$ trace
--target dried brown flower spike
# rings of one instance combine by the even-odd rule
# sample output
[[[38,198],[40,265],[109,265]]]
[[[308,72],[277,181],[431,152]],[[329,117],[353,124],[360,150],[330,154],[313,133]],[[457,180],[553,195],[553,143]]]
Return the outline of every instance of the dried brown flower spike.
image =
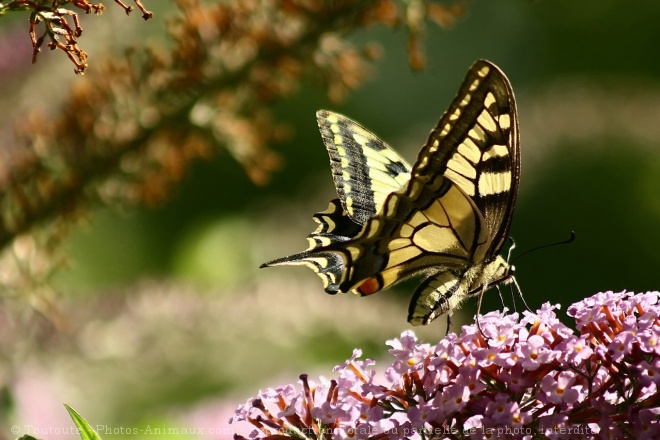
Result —
[[[78,14],[75,9],[81,10],[88,14],[100,15],[106,7],[100,3],[92,3],[88,0],[74,0],[70,1],[54,0],[14,0],[4,4],[0,3],[0,15],[13,11],[31,11],[29,33],[33,48],[32,62],[35,63],[44,41],[49,40],[46,44],[51,50],[61,49],[75,65],[75,73],[84,74],[87,67],[87,53],[79,47],[77,38],[81,36],[83,30],[80,24]],[[142,17],[146,20],[153,17],[153,13],[145,9],[140,0],[133,0],[136,6],[142,13]],[[116,4],[122,7],[128,15],[134,8],[124,3],[120,0],[114,0]],[[38,28],[43,23],[43,30],[40,37]],[[68,3],[73,9],[65,8]]]

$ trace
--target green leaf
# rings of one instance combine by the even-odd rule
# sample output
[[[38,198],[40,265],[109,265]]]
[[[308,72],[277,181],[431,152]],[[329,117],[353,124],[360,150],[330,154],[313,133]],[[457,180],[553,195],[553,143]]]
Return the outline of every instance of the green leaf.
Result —
[[[17,439],[18,440],[37,440],[37,439],[29,435],[23,435],[23,436]]]
[[[65,407],[69,413],[74,422],[77,426],[82,440],[101,440],[97,433],[91,428],[87,421],[68,405],[64,404]]]

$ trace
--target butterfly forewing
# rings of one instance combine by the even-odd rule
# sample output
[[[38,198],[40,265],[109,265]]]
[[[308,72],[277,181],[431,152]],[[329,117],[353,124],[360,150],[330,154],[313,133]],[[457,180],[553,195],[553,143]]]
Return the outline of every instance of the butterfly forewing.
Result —
[[[344,209],[352,220],[361,225],[377,213],[387,195],[399,189],[409,180],[411,166],[383,141],[356,122],[342,115],[320,109],[317,113],[317,119],[322,138],[328,152],[337,193]]]
[[[265,263],[261,267],[281,265],[304,265],[311,268],[321,279],[327,293],[333,294],[339,292],[339,283],[345,270],[345,264],[340,254],[325,249],[333,244],[344,242],[357,236],[365,222],[380,209],[385,198],[392,192],[400,189],[409,180],[411,166],[382,140],[356,122],[342,115],[324,110],[319,110],[316,115],[321,135],[328,152],[337,193],[340,198],[332,200],[326,210],[314,214],[313,219],[318,224],[317,229],[308,236],[309,247],[306,251]]]
[[[468,73],[455,99],[427,140],[414,165],[410,181],[404,188],[388,196],[381,211],[369,220],[358,237],[343,246],[347,270],[339,288],[343,291],[354,289],[363,294],[372,293],[416,272],[446,270],[453,267],[456,260],[460,260],[463,272],[474,265],[481,264],[490,256],[496,254],[507,235],[518,179],[518,148],[515,110],[512,92],[503,74],[492,64],[481,61],[474,64]],[[466,200],[473,205],[467,208]],[[473,283],[466,283],[465,290]]]
[[[486,61],[478,61],[470,69],[456,97],[429,137],[414,166],[413,175],[429,179],[438,174],[448,177],[473,199],[483,216],[491,238],[491,255],[499,252],[507,237],[517,194],[520,168],[517,115],[513,92],[508,81],[499,68]]]

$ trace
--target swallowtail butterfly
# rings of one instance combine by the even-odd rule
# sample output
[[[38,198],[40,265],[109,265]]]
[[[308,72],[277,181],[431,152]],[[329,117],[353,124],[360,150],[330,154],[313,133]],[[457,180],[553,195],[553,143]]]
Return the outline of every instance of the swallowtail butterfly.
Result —
[[[518,189],[520,166],[518,122],[513,91],[504,73],[492,63],[480,59],[471,66],[453,102],[432,131],[412,167],[383,141],[359,124],[339,114],[323,110],[317,112],[318,125],[329,156],[338,198],[331,201],[327,209],[313,216],[319,227],[307,237],[310,245],[306,251],[266,263],[262,267],[280,265],[307,265],[322,279],[326,293],[354,292],[360,295],[369,295],[411,276],[422,275],[426,277],[414,294],[409,309],[408,321],[414,325],[427,324],[440,315],[455,310],[468,296],[481,294],[490,288],[513,280],[513,268],[499,253],[507,239]]]

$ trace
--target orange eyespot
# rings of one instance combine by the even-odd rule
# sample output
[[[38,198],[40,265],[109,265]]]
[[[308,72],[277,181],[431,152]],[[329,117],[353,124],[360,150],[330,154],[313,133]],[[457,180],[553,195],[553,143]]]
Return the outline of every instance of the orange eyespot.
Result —
[[[373,294],[377,292],[382,288],[381,284],[377,278],[373,277],[364,281],[357,289],[360,295],[365,296]]]

